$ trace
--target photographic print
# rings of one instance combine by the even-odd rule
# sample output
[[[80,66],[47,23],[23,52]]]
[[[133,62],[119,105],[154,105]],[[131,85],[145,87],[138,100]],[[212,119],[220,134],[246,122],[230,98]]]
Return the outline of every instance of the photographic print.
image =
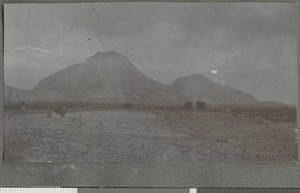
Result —
[[[104,3],[34,4],[6,4],[4,8],[4,56],[5,130],[4,161],[41,162],[204,162],[243,163],[295,163],[297,159],[296,125],[297,77],[297,44],[296,7],[294,3],[204,3],[154,2],[109,2]]]

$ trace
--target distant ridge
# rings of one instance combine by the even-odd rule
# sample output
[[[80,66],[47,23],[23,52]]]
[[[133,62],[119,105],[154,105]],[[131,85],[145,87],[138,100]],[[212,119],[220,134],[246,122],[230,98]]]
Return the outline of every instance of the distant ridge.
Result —
[[[38,100],[39,98],[39,97],[34,95],[32,92],[33,91],[29,91],[21,89],[20,89],[10,86],[6,84],[4,89],[5,93],[5,101],[8,102],[12,102],[27,101],[31,101]]]
[[[207,78],[201,75],[197,74],[192,74],[192,75],[180,77],[174,81],[171,85],[169,85],[165,91],[160,93],[156,93],[155,95],[151,96],[153,102],[158,99],[162,100],[166,103],[182,103],[188,101],[195,102],[200,100],[208,103],[217,104],[253,104],[259,102],[253,96],[247,93],[234,89],[230,87],[222,86],[213,82]]]
[[[171,84],[167,85],[149,78],[140,71],[129,61],[127,57],[114,51],[108,52],[99,52],[85,60],[83,63],[75,64],[58,71],[43,79],[30,91],[21,90],[7,85],[5,87],[5,97],[7,102],[20,100],[65,101],[82,101],[94,100],[106,102],[131,102],[153,104],[181,104],[187,101],[195,102],[199,100],[205,102],[213,104],[260,104],[260,102],[250,94],[226,86],[222,86],[213,82],[207,78],[199,74],[195,74],[180,77]],[[261,103],[261,104],[280,105],[280,103],[270,101]]]

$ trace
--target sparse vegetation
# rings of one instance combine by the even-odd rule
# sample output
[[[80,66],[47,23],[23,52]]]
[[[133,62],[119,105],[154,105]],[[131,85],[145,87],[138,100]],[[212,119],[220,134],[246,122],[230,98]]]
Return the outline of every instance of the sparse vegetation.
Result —
[[[5,111],[10,113],[11,115],[18,114],[32,114],[45,113],[49,118],[54,112],[63,118],[67,112],[72,111],[89,111],[112,110],[124,109],[141,110],[152,111],[152,110],[164,112],[166,111],[193,110],[193,102],[187,102],[182,105],[161,105],[139,104],[135,105],[131,103],[109,103],[89,102],[85,102],[45,102],[25,103],[25,106],[22,102],[14,103],[5,103]],[[230,105],[216,105],[206,104],[198,100],[195,105],[195,106],[203,112],[210,112],[231,114],[235,116],[260,117],[270,120],[276,120],[295,121],[297,117],[296,107],[291,106],[277,107],[244,106]]]
[[[187,110],[192,109],[193,103],[191,102],[185,102],[183,106],[185,110]]]
[[[54,160],[59,161],[71,158],[69,149],[76,149],[79,160],[92,161],[111,161],[122,159],[133,161],[142,161],[154,158],[159,161],[164,160],[190,160],[222,160],[239,162],[259,161],[286,162],[296,160],[295,127],[296,121],[288,118],[296,114],[295,108],[269,108],[225,106],[215,106],[207,105],[205,109],[200,111],[196,108],[189,110],[181,110],[183,105],[174,106],[166,105],[144,105],[142,110],[133,104],[132,110],[124,113],[124,103],[110,107],[100,103],[98,109],[91,105],[89,109],[81,108],[65,108],[71,104],[57,106],[49,103],[48,110],[32,109],[28,103],[24,114],[11,114],[12,110],[6,111],[7,136],[6,144],[7,152],[5,160],[21,161],[27,157],[33,157],[38,160]],[[50,150],[45,155],[45,149],[49,148],[49,142],[57,147]],[[57,118],[59,113],[65,111],[69,114],[63,118]],[[27,129],[25,133],[20,132],[20,125]],[[267,113],[268,119],[262,118],[261,113]],[[231,110],[239,113],[238,117],[233,116]],[[128,138],[124,138],[124,135],[129,136],[131,145],[129,145]],[[37,136],[36,140],[29,140]],[[18,159],[14,155],[21,155]],[[192,148],[193,154],[189,153]],[[48,111],[50,117],[46,116]],[[143,140],[140,139],[143,134]],[[109,154],[110,157],[104,156]]]
[[[51,117],[52,112],[50,110],[49,112],[48,110],[47,115],[48,118]]]
[[[125,109],[130,109],[134,106],[130,103],[125,103],[124,106]]]
[[[66,115],[67,111],[59,107],[57,108],[55,108],[54,112],[58,114],[58,116],[59,114],[61,118],[62,116],[62,118]]]
[[[203,109],[206,107],[206,103],[205,102],[197,101],[196,104],[197,108],[202,110]]]

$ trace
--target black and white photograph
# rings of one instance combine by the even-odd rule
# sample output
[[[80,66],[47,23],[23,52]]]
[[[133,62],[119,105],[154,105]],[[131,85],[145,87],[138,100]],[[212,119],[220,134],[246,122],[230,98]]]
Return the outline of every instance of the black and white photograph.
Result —
[[[99,3],[31,4],[4,4],[4,64],[5,130],[4,161],[13,162],[177,162],[244,163],[297,163],[297,40],[296,7],[294,3],[277,3],[237,2],[233,3],[169,2],[103,2]]]

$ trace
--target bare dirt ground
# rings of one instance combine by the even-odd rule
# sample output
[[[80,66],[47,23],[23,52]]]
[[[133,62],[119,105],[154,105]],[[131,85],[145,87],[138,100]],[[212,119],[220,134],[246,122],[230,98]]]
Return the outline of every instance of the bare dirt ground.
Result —
[[[69,161],[73,162],[80,161],[126,162],[137,161],[203,161],[244,163],[263,162],[295,162],[297,158],[296,136],[295,131],[296,125],[295,121],[274,120],[272,121],[256,116],[235,115],[227,113],[184,111],[162,111],[156,110],[150,111],[128,110],[103,110],[99,111],[91,111],[69,112],[63,117],[54,114],[50,116],[45,113],[7,114],[5,118],[5,161],[23,161],[42,162],[47,161],[58,162]]]

